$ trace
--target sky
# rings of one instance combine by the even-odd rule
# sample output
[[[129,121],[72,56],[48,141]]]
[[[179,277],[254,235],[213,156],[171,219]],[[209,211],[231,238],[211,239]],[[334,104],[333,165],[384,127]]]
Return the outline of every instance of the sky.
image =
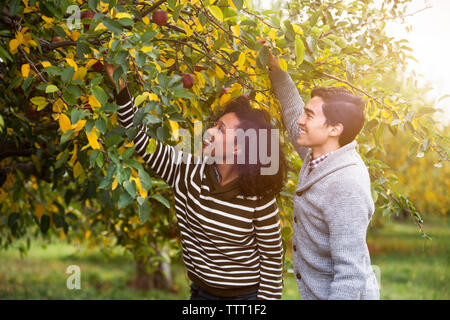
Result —
[[[386,28],[387,35],[399,39],[408,39],[409,45],[413,50],[412,54],[419,62],[411,61],[409,68],[421,76],[418,79],[419,86],[429,83],[433,89],[430,93],[430,97],[436,100],[445,95],[450,93],[450,0],[413,0],[407,7],[407,15],[411,13],[418,12],[410,16],[405,17],[404,22],[388,22]],[[437,114],[438,118],[444,123],[450,124],[450,96],[434,106],[444,109],[444,114]],[[254,0],[255,7],[270,8],[271,0]],[[408,25],[412,25],[412,31],[407,33],[406,28]],[[420,11],[428,6],[427,10]]]
[[[427,9],[405,18],[405,23],[391,23],[387,24],[386,31],[388,35],[400,39],[407,39],[413,51],[412,55],[418,60],[418,62],[410,61],[410,68],[415,70],[416,73],[423,75],[418,82],[420,84],[430,83],[433,89],[430,93],[432,97],[437,99],[445,95],[450,93],[450,0],[413,0],[408,7],[408,13],[412,13],[427,7],[431,7]],[[439,116],[443,122],[450,123],[450,98],[446,98],[434,106],[444,109],[444,114]],[[406,32],[406,25],[412,25],[412,32]]]

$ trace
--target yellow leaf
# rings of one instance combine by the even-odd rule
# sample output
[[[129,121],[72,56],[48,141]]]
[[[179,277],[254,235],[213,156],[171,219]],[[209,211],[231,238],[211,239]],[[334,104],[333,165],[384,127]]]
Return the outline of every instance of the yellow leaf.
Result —
[[[76,72],[78,69],[78,67],[74,60],[70,59],[71,58],[66,58],[66,60],[70,67],[71,65],[74,69]]]
[[[189,25],[183,22],[182,21],[183,27],[184,29],[187,37],[189,37],[193,34],[193,30],[191,29]]]
[[[287,62],[282,58],[279,59],[280,68],[284,71],[286,72],[288,67]]]
[[[146,16],[142,18],[142,20],[147,26],[150,22],[150,20],[148,16]]]
[[[77,144],[75,144],[74,151],[72,156],[69,162],[69,163],[73,165],[74,161],[75,162],[77,158]]]
[[[166,62],[166,67],[169,68],[171,66],[175,63],[175,59],[168,59]]]
[[[101,107],[101,103],[96,99],[94,95],[90,95],[89,98],[89,104],[93,107]]]
[[[240,35],[240,30],[239,25],[235,25],[231,27],[231,29],[233,33],[236,37],[239,37]]]
[[[41,16],[42,18],[45,22],[50,24],[51,23],[54,21],[54,18],[47,17],[43,15]]]
[[[37,204],[39,205],[36,205],[34,213],[39,220],[42,216],[45,210],[45,206],[42,204]]]
[[[85,237],[86,240],[90,238],[91,234],[91,232],[89,229],[87,232],[86,230]]]
[[[67,131],[68,130],[72,129],[72,127],[70,119],[66,115],[62,113],[59,117],[59,123],[61,130],[63,133]]]
[[[132,19],[131,15],[129,13],[123,12],[119,12],[116,14],[116,18],[118,19],[127,18]]]
[[[72,32],[70,36],[70,37],[73,41],[77,41],[79,39],[80,35],[80,33],[79,32],[75,30],[75,31]]]
[[[231,95],[229,94],[223,94],[220,98],[219,102],[222,106],[226,104],[227,102],[231,100]]]
[[[216,66],[216,73],[217,77],[221,79],[222,78],[226,75],[225,74],[223,70],[218,66]]]
[[[86,130],[86,135],[88,139],[89,143],[90,146],[94,149],[100,149],[99,142],[98,144],[97,136],[95,132],[96,132],[96,127],[94,126],[91,130],[91,131],[89,134]]]
[[[241,70],[243,70],[243,67],[245,63],[246,57],[244,52],[241,52],[238,59],[238,68]]]
[[[229,7],[230,5],[233,9],[237,10],[237,8],[234,4],[232,0],[228,0],[228,1]]]
[[[90,68],[92,66],[96,63],[97,63],[98,60],[96,59],[89,59],[85,66],[86,68]]]
[[[152,50],[152,46],[144,46],[140,49],[145,53],[146,52],[151,52]]]
[[[223,21],[223,15],[222,10],[218,7],[213,5],[213,6],[208,7],[209,10],[214,17],[220,21]]]
[[[44,68],[48,67],[52,65],[50,62],[45,61],[41,62],[41,63]]]
[[[149,96],[149,100],[152,101],[159,101],[159,97],[155,94],[154,93],[150,93]]]
[[[115,190],[117,188],[118,184],[118,182],[116,178],[114,178],[114,180],[112,184],[112,190]]]
[[[75,80],[83,80],[87,73],[87,69],[84,67],[80,67],[74,74],[72,79]]]
[[[19,47],[20,43],[17,39],[12,39],[9,43],[10,50],[11,54],[14,54],[18,52],[17,48]]]
[[[78,160],[73,168],[73,173],[75,178],[78,178],[83,172],[84,171],[82,166],[80,162]]]
[[[172,133],[175,139],[177,140],[179,135],[179,126],[177,122],[175,121],[169,120],[169,124],[171,128]]]
[[[96,31],[103,30],[107,30],[106,26],[102,23],[102,22],[98,24],[94,30],[94,32]]]
[[[86,123],[86,120],[80,120],[73,126],[73,130],[74,128],[75,132],[77,132],[83,129]]]
[[[24,64],[23,66],[22,64],[21,70],[22,76],[26,78],[27,77],[28,77],[30,69],[30,65],[28,64]]]

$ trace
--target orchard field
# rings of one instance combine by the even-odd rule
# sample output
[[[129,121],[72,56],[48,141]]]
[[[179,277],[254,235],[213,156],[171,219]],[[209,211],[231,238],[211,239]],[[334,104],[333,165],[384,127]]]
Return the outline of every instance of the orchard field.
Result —
[[[410,1],[328,0],[304,0],[272,1],[270,9],[261,9],[259,1],[241,0],[118,0],[48,0],[9,0],[0,5],[0,299],[187,299],[188,284],[181,256],[172,192],[169,186],[145,166],[145,162],[136,155],[133,140],[137,133],[135,127],[126,130],[118,124],[114,94],[120,79],[126,81],[139,109],[132,124],[148,126],[151,139],[146,152],[153,153],[157,140],[173,145],[180,141],[176,131],[183,128],[194,134],[194,122],[208,123],[230,99],[245,94],[253,106],[270,112],[273,125],[281,129],[282,146],[290,166],[287,183],[277,199],[282,225],[282,239],[286,250],[284,299],[299,299],[296,284],[291,273],[292,201],[301,161],[288,141],[267,72],[269,48],[257,40],[265,37],[272,52],[279,58],[281,68],[290,73],[305,102],[315,86],[342,86],[365,99],[366,124],[357,138],[360,153],[370,172],[372,197],[377,208],[367,236],[373,264],[380,267],[383,299],[449,299],[450,232],[448,218],[450,212],[448,151],[449,147],[449,125],[442,120],[444,111],[439,105],[447,96],[430,98],[427,94],[432,88],[417,86],[417,75],[408,71],[408,63],[415,58],[407,40],[390,38],[385,29],[387,22],[400,22],[407,16]],[[80,265],[82,290],[68,290],[66,268],[71,265]],[[106,63],[114,66],[113,82],[109,81],[105,69]]]

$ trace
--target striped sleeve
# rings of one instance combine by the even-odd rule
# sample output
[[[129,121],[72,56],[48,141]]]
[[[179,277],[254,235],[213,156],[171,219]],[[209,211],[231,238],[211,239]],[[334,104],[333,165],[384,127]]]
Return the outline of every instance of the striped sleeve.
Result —
[[[277,203],[275,197],[261,202],[262,204],[256,208],[255,213],[254,224],[256,231],[256,237],[258,248],[260,255],[260,284],[258,294],[258,299],[281,299],[282,293],[282,270],[283,250],[281,238],[281,230]]]
[[[156,150],[151,154],[147,154],[146,151],[150,138],[147,134],[148,127],[141,125],[137,127],[139,131],[134,139],[135,151],[163,180],[173,187],[175,177],[179,170],[182,159],[182,152],[176,149],[175,147],[161,143],[160,141],[156,141]],[[127,87],[120,91],[116,98],[116,101],[119,106],[117,113],[119,122],[123,127],[127,129],[133,126],[133,118],[138,109],[135,105],[133,97],[130,94]]]

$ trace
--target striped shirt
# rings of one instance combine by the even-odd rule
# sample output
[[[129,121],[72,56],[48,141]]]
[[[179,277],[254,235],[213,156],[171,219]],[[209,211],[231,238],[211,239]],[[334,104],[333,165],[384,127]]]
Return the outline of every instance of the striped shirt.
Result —
[[[173,188],[177,221],[180,232],[183,258],[190,280],[211,294],[224,297],[231,297],[258,289],[258,299],[280,299],[282,292],[282,259],[283,253],[278,208],[275,197],[243,197],[236,179],[222,187],[217,180],[214,171],[214,166],[206,155],[203,159],[181,151],[172,146],[157,141],[155,150],[151,155],[145,152],[150,138],[146,135],[147,128],[141,125],[134,141],[136,153],[143,158],[150,168]],[[133,98],[125,87],[117,96],[119,123],[126,128],[131,128],[133,116],[137,111]]]

